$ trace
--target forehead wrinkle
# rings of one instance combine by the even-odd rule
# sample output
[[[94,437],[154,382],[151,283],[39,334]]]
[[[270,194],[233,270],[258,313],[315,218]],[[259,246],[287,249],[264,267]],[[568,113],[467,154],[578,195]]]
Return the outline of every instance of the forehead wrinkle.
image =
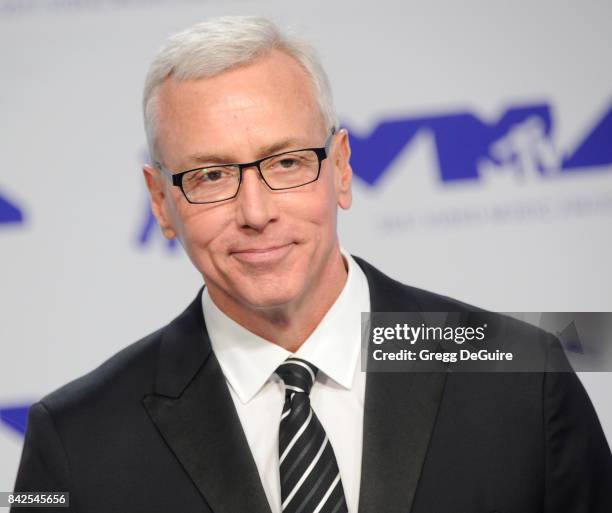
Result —
[[[252,98],[235,95],[223,105],[218,106],[212,114],[214,117],[218,116],[222,119],[230,117],[243,124],[244,130],[237,141],[233,137],[229,138],[225,144],[236,142],[235,148],[226,149],[218,149],[212,148],[193,152],[185,159],[183,168],[222,164],[245,163],[263,158],[286,151],[303,149],[316,146],[320,143],[317,138],[304,134],[289,134],[283,131],[276,137],[271,133],[259,133],[253,120],[247,112],[252,108],[257,109],[262,103]],[[245,147],[250,149],[248,160],[238,157],[241,151]],[[256,118],[262,114],[256,110]],[[263,116],[267,116],[264,107]]]
[[[307,143],[298,138],[292,138],[290,137],[268,144],[261,145],[256,152],[256,160],[270,156],[277,153],[281,153],[285,151],[298,150],[310,147]],[[210,164],[229,164],[238,163],[235,158],[229,155],[225,155],[221,153],[195,153],[187,157],[186,162],[190,162],[203,165]]]

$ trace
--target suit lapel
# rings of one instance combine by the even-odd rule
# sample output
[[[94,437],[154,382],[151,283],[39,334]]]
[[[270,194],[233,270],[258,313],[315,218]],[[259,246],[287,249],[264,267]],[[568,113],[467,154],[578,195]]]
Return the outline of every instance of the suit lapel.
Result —
[[[411,510],[444,387],[446,373],[371,373],[367,374],[364,411],[363,444],[359,513],[392,513],[407,512]],[[377,312],[421,311],[420,307],[410,288],[392,280],[358,257],[354,257],[366,275],[370,290],[371,310]]]
[[[144,398],[143,403],[151,419],[174,454],[203,496],[209,507],[216,513],[234,513],[238,511],[246,511],[258,513],[271,513],[257,470],[221,369],[211,348],[202,313],[201,292],[185,312],[164,329],[161,343],[155,393]]]

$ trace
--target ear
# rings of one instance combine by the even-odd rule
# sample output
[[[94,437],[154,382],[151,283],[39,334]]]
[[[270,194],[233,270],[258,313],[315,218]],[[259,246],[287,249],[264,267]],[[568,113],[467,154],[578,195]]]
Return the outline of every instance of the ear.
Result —
[[[172,239],[176,238],[176,232],[172,224],[169,209],[168,201],[172,200],[169,196],[165,184],[161,181],[165,180],[160,176],[160,171],[148,165],[143,165],[143,172],[150,195],[151,207],[153,213],[164,236],[168,239]]]
[[[351,207],[352,200],[352,168],[350,164],[350,158],[351,152],[349,140],[348,131],[343,128],[337,133],[332,157],[335,170],[336,192],[338,205],[345,210]]]

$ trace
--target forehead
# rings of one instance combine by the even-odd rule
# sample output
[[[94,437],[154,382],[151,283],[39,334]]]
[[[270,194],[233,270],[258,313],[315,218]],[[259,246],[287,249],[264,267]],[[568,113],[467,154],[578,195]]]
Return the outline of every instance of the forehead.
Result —
[[[293,58],[282,52],[275,50],[246,65],[240,66],[210,78],[178,81],[171,77],[161,84],[159,92],[158,115],[158,146],[167,162],[178,159],[192,151],[209,151],[214,147],[226,152],[240,146],[244,152],[241,157],[249,159],[246,154],[251,146],[274,144],[277,139],[291,137],[308,139],[324,133],[323,117],[315,97],[311,78],[301,65]]]

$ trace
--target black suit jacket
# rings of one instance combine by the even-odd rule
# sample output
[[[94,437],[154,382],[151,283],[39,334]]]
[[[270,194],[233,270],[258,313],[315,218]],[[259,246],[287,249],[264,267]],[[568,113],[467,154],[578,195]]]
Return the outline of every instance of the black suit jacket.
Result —
[[[199,297],[170,324],[125,349],[87,375],[45,397],[31,408],[23,453],[15,487],[17,491],[70,491],[70,511],[111,513],[162,512],[269,513],[269,507],[253,459],[217,359],[211,350]],[[580,382],[574,373],[457,374],[437,373],[374,373],[367,375],[359,513],[554,513],[612,513],[612,459],[596,415]],[[369,281],[372,311],[464,311],[466,304],[397,283],[357,257]],[[517,321],[516,336],[525,340],[542,340],[542,333]],[[555,342],[550,336],[550,342],[538,343],[537,350],[547,353]]]

